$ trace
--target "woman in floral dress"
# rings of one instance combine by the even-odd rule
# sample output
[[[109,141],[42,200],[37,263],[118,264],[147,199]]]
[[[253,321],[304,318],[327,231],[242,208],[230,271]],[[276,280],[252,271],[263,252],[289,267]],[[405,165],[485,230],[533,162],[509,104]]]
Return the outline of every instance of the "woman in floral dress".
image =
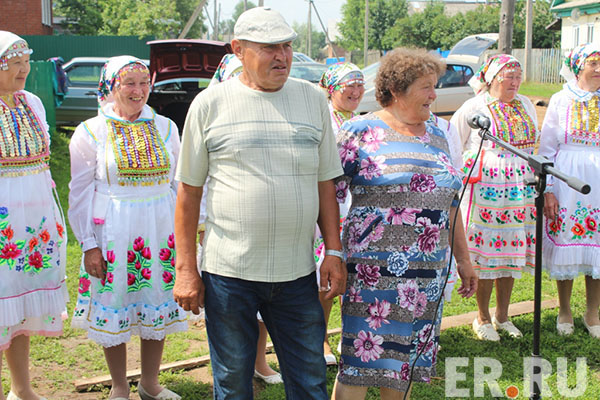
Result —
[[[186,314],[172,299],[175,257],[173,227],[175,192],[173,177],[180,145],[177,127],[172,121],[155,113],[146,103],[149,93],[149,71],[141,60],[128,56],[112,57],[104,66],[99,87],[101,108],[98,116],[84,122],[77,127],[70,143],[71,171],[69,220],[84,252],[80,273],[80,287],[72,325],[88,330],[88,337],[103,346],[112,379],[111,399],[129,398],[129,387],[126,376],[126,345],[132,334],[140,334],[142,372],[138,390],[142,398],[179,399],[177,395],[158,384],[158,372],[166,334],[187,330]]]
[[[412,380],[428,382],[435,371],[442,307],[435,308],[441,298],[448,267],[448,248],[456,214],[454,251],[463,285],[457,291],[464,296],[471,296],[477,288],[477,278],[470,262],[456,197],[461,186],[460,166],[452,164],[453,154],[461,153],[457,138],[447,137],[430,116],[430,105],[436,99],[435,84],[446,66],[434,56],[423,50],[396,49],[383,58],[376,80],[376,97],[383,110],[354,118],[342,125],[338,138],[338,146],[345,175],[337,180],[338,201],[342,202],[349,191],[352,195],[352,204],[344,225],[343,242],[347,258],[348,282],[342,305],[342,354],[333,399],[363,399],[369,386],[380,387],[381,399],[396,399],[408,390],[411,366],[415,365]]]
[[[16,400],[20,398],[39,399],[30,385],[29,368],[29,335],[57,336],[61,334],[67,294],[65,279],[66,247],[66,234],[62,213],[53,196],[54,184],[49,170],[50,142],[49,130],[43,105],[38,97],[24,90],[26,78],[30,71],[29,58],[32,52],[25,41],[18,36],[6,31],[0,31],[0,368],[3,352],[6,356],[11,374],[11,391],[8,395],[8,400]],[[0,389],[0,400],[5,398]]]
[[[499,330],[515,338],[521,337],[522,333],[507,317],[514,280],[520,278],[523,271],[531,273],[535,262],[535,229],[536,213],[534,204],[535,188],[526,184],[527,179],[533,181],[533,174],[526,161],[501,148],[490,141],[485,141],[478,162],[473,166],[474,159],[481,142],[478,130],[469,128],[467,121],[475,112],[486,116],[491,120],[491,134],[528,153],[533,153],[537,132],[537,118],[534,106],[526,97],[518,94],[522,77],[522,71],[519,61],[510,55],[501,54],[491,57],[469,81],[477,95],[466,102],[453,116],[450,122],[458,128],[464,149],[465,171],[474,168],[461,207],[467,231],[467,238],[472,261],[480,279],[477,293],[478,315],[471,326],[480,340],[500,341]],[[496,288],[496,308],[494,317],[490,315],[489,305],[494,283]]]
[[[592,337],[600,338],[600,323],[598,312],[600,305],[600,235],[597,230],[600,219],[600,201],[597,194],[600,183],[600,126],[599,122],[600,106],[600,47],[596,44],[586,44],[576,48],[568,55],[561,73],[567,81],[562,90],[551,97],[542,128],[539,153],[554,161],[555,167],[568,174],[578,177],[592,186],[591,194],[583,195],[570,188],[563,182],[549,177],[545,200],[546,228],[544,238],[544,266],[557,284],[560,308],[557,320],[557,332],[562,335],[573,334],[574,327],[570,304],[573,282],[578,275],[585,275],[587,306],[582,322]]]

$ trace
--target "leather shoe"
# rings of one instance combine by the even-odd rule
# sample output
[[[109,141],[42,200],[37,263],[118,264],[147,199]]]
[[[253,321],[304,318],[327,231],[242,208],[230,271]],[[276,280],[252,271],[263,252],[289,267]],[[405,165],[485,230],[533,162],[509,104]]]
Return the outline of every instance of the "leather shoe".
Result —
[[[165,388],[157,395],[155,396],[150,395],[142,386],[139,382],[137,386],[139,396],[143,400],[180,400],[181,396]]]
[[[584,325],[588,331],[590,335],[591,336],[595,338],[600,338],[600,325],[597,325],[589,326],[585,320],[585,316],[583,319],[583,321]]]
[[[473,329],[477,336],[480,340],[495,341],[500,341],[500,337],[492,324],[490,323],[480,325],[477,318],[475,318],[472,324]]]

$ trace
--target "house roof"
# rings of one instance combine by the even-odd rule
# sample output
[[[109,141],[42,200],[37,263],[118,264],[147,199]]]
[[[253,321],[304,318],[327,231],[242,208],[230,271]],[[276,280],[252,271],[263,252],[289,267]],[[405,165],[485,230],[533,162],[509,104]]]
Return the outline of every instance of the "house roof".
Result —
[[[600,1],[596,0],[582,0],[572,1],[558,0],[554,0],[551,7],[551,11],[557,14],[561,17],[568,17],[573,9],[578,8],[582,13],[587,14],[591,14],[600,13]]]

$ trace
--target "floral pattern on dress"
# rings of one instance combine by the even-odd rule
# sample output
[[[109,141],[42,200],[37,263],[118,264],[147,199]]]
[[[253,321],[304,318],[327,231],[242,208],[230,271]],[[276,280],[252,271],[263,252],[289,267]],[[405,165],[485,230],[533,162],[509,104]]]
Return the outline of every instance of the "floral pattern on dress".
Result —
[[[113,292],[114,271],[117,264],[115,259],[114,246],[114,242],[109,242],[107,246],[106,259],[107,266],[107,270],[104,278],[100,279],[100,287],[97,293]]]
[[[175,234],[171,233],[166,241],[164,241],[159,252],[159,262],[163,268],[162,279],[162,286],[163,290],[172,290],[174,286],[175,280],[175,244],[174,235]]]
[[[14,238],[15,233],[8,219],[9,215],[9,210],[5,207],[0,207],[0,266],[7,265],[9,270],[16,269],[14,270],[34,275],[38,274],[43,270],[52,268],[55,263],[52,257],[58,257],[58,250],[63,242],[53,240],[46,226],[47,217],[43,217],[37,228],[26,226],[24,232],[30,236],[21,240]],[[56,264],[61,262],[57,259]]]
[[[150,248],[145,246],[146,244],[142,237],[138,237],[129,245],[129,249],[127,255],[127,285],[128,283],[127,293],[136,292],[146,287],[151,288],[152,286],[152,273],[151,269],[152,261],[152,257]]]

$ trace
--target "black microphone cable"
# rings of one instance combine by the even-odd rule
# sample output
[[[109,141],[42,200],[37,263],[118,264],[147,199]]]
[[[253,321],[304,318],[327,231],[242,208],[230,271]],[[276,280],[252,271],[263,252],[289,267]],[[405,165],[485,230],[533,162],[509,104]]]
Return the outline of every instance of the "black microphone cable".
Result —
[[[428,343],[435,329],[435,319],[439,310],[446,286],[450,275],[453,255],[456,223],[459,210],[470,178],[480,156],[484,141],[482,136],[473,164],[470,169],[468,174],[464,180],[465,183],[461,193],[453,220],[451,236],[449,261],[448,262],[448,271],[442,287],[440,291],[440,296],[437,301],[435,311],[433,315],[431,327],[424,342],[426,344]],[[414,370],[416,363],[428,347],[425,345],[418,351],[414,360],[411,364],[410,373],[407,387],[402,400],[406,400],[412,384]],[[458,273],[458,262],[457,264],[457,275]]]

